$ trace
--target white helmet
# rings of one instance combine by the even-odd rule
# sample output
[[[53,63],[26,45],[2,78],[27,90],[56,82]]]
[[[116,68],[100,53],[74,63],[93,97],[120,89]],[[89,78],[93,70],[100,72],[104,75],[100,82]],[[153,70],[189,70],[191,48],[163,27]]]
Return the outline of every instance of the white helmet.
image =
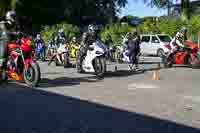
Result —
[[[91,23],[88,27],[88,31],[92,33],[94,33],[96,31],[96,27],[92,24]]]
[[[182,27],[180,31],[183,35],[184,34],[187,33],[188,29],[186,27]]]
[[[76,37],[73,37],[72,40],[75,41],[76,41]]]
[[[10,24],[16,21],[15,20],[16,15],[15,11],[8,11],[6,14],[6,19]]]
[[[176,35],[176,38],[180,38],[184,37],[183,33],[178,32]]]
[[[64,32],[64,29],[61,29],[57,32],[62,33]]]
[[[41,38],[41,35],[40,34],[37,34],[36,38],[39,38],[37,39]]]

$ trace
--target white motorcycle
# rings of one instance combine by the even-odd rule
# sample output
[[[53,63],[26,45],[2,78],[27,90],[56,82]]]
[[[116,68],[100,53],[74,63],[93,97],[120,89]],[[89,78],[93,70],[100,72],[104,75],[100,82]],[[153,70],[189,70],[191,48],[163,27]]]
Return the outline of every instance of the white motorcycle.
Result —
[[[101,40],[97,40],[93,45],[89,46],[89,48],[85,57],[84,56],[84,60],[82,62],[82,70],[87,73],[96,73],[94,74],[98,77],[103,77],[105,72],[106,72],[106,62],[105,58],[107,51],[108,51],[106,46],[105,45]]]

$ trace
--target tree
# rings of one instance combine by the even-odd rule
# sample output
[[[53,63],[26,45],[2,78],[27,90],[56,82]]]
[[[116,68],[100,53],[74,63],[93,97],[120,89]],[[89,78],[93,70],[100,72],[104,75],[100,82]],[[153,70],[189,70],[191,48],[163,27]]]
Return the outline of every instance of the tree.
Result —
[[[173,4],[173,0],[150,0],[149,5],[154,6],[160,8],[165,8],[163,9],[169,8],[170,5]],[[181,8],[182,16],[187,19],[191,18],[190,17],[190,0],[181,0]],[[142,0],[146,3],[149,1],[146,0]]]
[[[16,2],[16,0],[0,0],[0,16],[4,16],[7,11],[15,8]]]
[[[104,24],[111,23],[116,15],[117,9],[126,5],[127,1],[128,0],[95,0],[97,1],[91,0],[31,0],[33,1],[27,0],[17,0],[19,1],[17,4],[16,9],[18,16],[21,16],[26,19],[21,20],[22,24],[27,25],[25,29],[29,28],[27,27],[33,27],[29,30],[33,30],[34,32],[39,30],[42,25],[52,25],[61,21],[66,21],[69,23],[77,25],[80,27],[87,25],[90,23],[99,23]],[[27,24],[24,24],[25,22],[24,20],[28,21]]]
[[[182,17],[185,19],[189,19],[190,17],[190,1],[188,0],[181,0],[181,5]]]
[[[126,35],[128,33],[132,32],[136,30],[135,28],[127,24],[114,23],[109,25],[108,25],[104,27],[104,28],[101,32],[101,37],[104,41],[108,39],[109,35],[111,35],[113,43],[112,45],[119,45],[121,43],[122,39],[121,35]]]

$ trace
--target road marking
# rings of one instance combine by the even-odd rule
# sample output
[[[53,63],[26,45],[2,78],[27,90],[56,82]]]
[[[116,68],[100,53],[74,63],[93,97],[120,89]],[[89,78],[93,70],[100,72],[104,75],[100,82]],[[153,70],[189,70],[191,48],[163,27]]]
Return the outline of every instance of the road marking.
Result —
[[[191,100],[193,102],[200,103],[200,96],[184,96],[184,99],[187,100]]]
[[[134,84],[129,84],[128,86],[128,90],[132,90],[141,89],[155,89],[160,87],[150,84],[146,84],[142,83],[138,84],[136,83],[132,83]]]
[[[128,86],[128,90],[136,90],[137,88],[137,84],[135,83],[133,84],[129,84]]]

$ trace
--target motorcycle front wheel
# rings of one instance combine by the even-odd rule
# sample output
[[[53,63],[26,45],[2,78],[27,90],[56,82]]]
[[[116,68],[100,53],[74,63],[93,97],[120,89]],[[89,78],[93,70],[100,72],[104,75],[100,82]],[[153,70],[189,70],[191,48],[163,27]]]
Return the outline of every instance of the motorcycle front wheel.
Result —
[[[197,55],[196,57],[193,61],[191,57],[189,59],[189,61],[188,61],[192,68],[193,69],[200,69],[200,59]]]
[[[24,80],[27,85],[31,87],[33,87],[37,86],[41,78],[40,68],[37,62],[32,62],[28,68],[24,68],[23,77],[24,75]]]
[[[162,62],[164,66],[164,68],[171,68],[173,65],[172,60],[171,62],[172,58],[168,59],[167,56],[164,56],[160,59],[162,59]]]
[[[70,67],[69,66],[69,57],[67,53],[65,53],[64,56],[64,62],[63,60],[64,68]]]

